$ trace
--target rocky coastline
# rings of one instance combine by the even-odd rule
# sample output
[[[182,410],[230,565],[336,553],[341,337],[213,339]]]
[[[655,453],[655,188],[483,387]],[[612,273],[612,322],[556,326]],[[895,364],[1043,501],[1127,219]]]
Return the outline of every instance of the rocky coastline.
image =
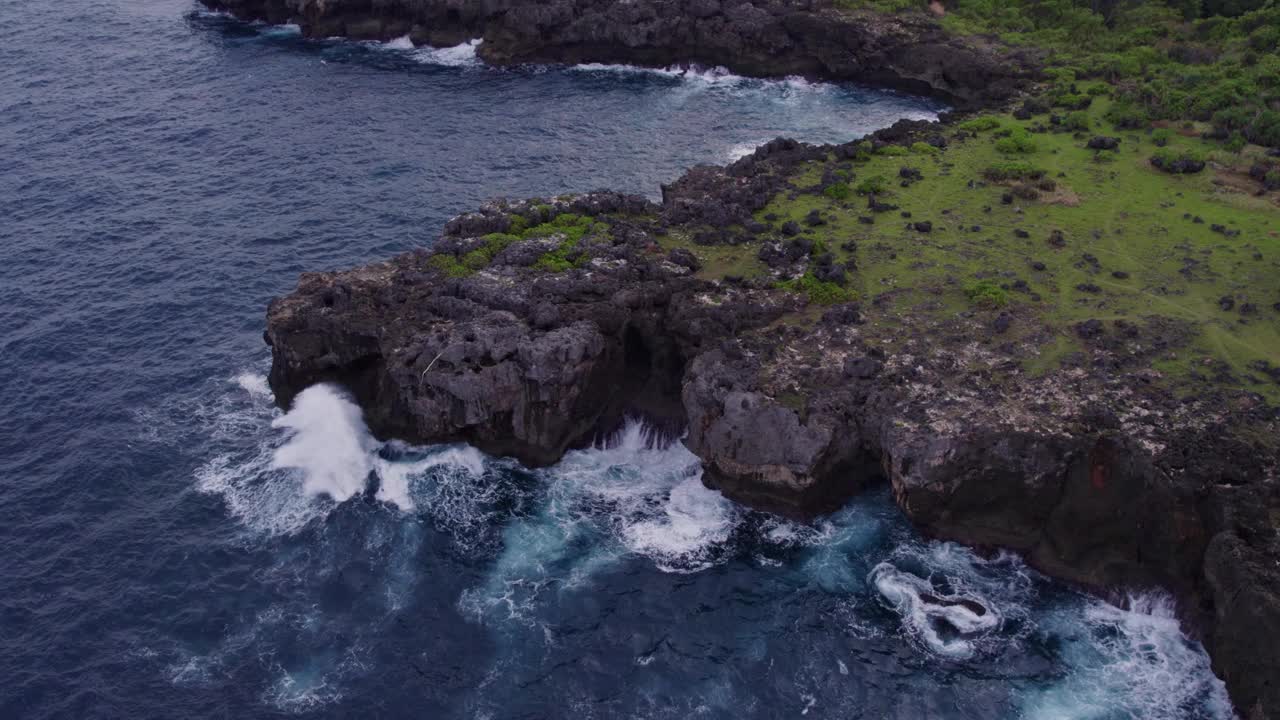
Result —
[[[821,301],[758,279],[707,273],[692,248],[746,248],[769,264],[806,263],[806,277],[837,277],[852,271],[807,248],[803,226],[760,217],[773,197],[798,194],[795,173],[824,158],[853,158],[870,144],[945,144],[962,134],[945,116],[942,123],[902,122],[857,143],[820,147],[779,139],[727,167],[700,166],[664,188],[661,202],[608,192],[521,202],[497,201],[452,221],[430,248],[345,272],[304,274],[295,292],[271,302],[265,336],[274,357],[269,381],[281,405],[314,382],[337,382],[353,392],[375,434],[421,443],[461,442],[538,467],[638,416],[677,433],[705,465],[704,481],[738,502],[801,518],[833,509],[871,483],[888,482],[900,507],[924,533],[981,547],[1013,549],[1049,575],[1105,593],[1159,586],[1176,594],[1189,627],[1203,639],[1243,718],[1280,717],[1280,490],[1280,410],[1258,394],[1221,390],[1181,396],[1152,379],[1151,357],[1174,344],[1177,327],[1141,327],[1144,345],[1082,323],[1083,357],[1050,373],[1023,373],[1019,348],[1001,340],[1003,320],[981,313],[932,314],[884,328],[881,309],[893,296]],[[939,97],[969,109],[1008,101],[1031,74],[1031,63],[944,36],[926,21],[837,14],[817,2],[567,3],[430,1],[204,0],[243,17],[300,22],[306,34],[449,44],[483,36],[482,55],[491,62],[700,62],[751,74],[798,74],[871,83]],[[867,214],[886,213],[872,194]]]
[[[834,81],[853,81],[941,99],[958,108],[984,107],[1010,98],[1035,71],[1034,57],[1024,52],[998,52],[995,45],[952,38],[927,19],[834,11],[829,2],[814,0],[758,0],[751,2],[644,0],[623,3],[600,0],[485,0],[479,3],[456,0],[201,0],[205,5],[245,19],[297,23],[306,37],[345,37],[360,40],[389,40],[406,36],[419,45],[450,46],[480,38],[479,56],[492,65],[515,65],[529,63],[622,63],[652,67],[686,64],[722,66],[742,75],[769,77],[796,75]]]

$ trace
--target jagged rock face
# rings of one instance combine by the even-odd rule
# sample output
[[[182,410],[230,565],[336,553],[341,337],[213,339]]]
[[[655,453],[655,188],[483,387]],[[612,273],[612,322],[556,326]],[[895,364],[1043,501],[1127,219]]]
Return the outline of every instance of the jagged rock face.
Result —
[[[307,36],[387,40],[408,35],[417,43],[448,45],[483,36],[482,58],[496,64],[610,62],[657,66],[685,63],[723,65],[739,73],[763,76],[796,75],[863,82],[940,98],[962,107],[978,107],[1009,98],[1031,73],[1032,61],[1019,54],[1000,54],[980,43],[950,38],[928,18],[840,12],[827,3],[810,0],[632,0],[626,3],[603,0],[484,0],[477,2],[441,0],[201,0],[207,5],[246,17],[276,22],[297,21]]]
[[[460,441],[537,466],[557,461],[567,449],[596,440],[631,414],[644,415],[671,433],[686,430],[686,445],[704,461],[704,481],[739,502],[797,517],[833,509],[869,483],[886,478],[900,507],[926,533],[975,545],[1016,549],[1042,571],[1096,588],[1162,585],[1178,593],[1193,625],[1202,627],[1217,670],[1242,708],[1260,718],[1280,707],[1280,656],[1275,639],[1280,636],[1280,545],[1274,527],[1276,457],[1259,456],[1237,431],[1275,428],[1275,414],[1263,404],[1241,398],[1216,419],[1201,406],[1151,392],[1110,373],[1049,375],[1009,385],[963,368],[991,367],[1007,360],[994,348],[946,346],[903,327],[904,343],[891,354],[867,343],[859,327],[867,320],[857,304],[839,305],[801,320],[804,300],[761,282],[699,279],[695,260],[658,242],[672,232],[718,225],[749,226],[763,199],[784,189],[786,175],[811,155],[845,150],[777,141],[726,168],[698,168],[665,188],[661,205],[614,193],[595,193],[566,200],[491,205],[451,221],[433,248],[353,271],[304,275],[296,291],[270,305],[266,337],[274,352],[270,382],[281,403],[318,381],[336,381],[353,390],[375,434],[421,443]],[[591,218],[591,230],[572,247],[571,265],[545,265],[546,257],[567,247],[563,235],[516,237],[519,228],[552,227],[564,215]],[[507,239],[478,267],[451,274],[496,234]],[[879,135],[872,142],[918,130],[906,122]],[[722,234],[706,240],[732,246],[743,239]]]

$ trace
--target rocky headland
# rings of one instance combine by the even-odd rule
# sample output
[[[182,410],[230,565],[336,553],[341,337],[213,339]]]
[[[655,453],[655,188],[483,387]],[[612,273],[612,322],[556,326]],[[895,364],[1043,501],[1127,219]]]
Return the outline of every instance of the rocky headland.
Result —
[[[760,75],[797,73],[885,85],[1012,113],[931,123],[905,122],[845,146],[815,146],[779,139],[727,167],[699,166],[664,188],[660,202],[608,192],[489,205],[452,221],[428,248],[352,271],[305,274],[294,292],[271,303],[265,336],[273,354],[270,384],[284,406],[309,385],[330,380],[351,389],[375,434],[419,443],[462,442],[536,466],[548,465],[638,415],[676,434],[704,461],[704,482],[747,505],[800,518],[831,510],[871,483],[888,482],[907,517],[932,536],[1021,552],[1038,570],[1103,592],[1157,586],[1173,591],[1245,718],[1280,717],[1280,409],[1280,355],[1268,358],[1280,321],[1276,196],[1221,168],[1216,178],[1161,173],[1140,134],[1098,135],[1017,94],[1031,75],[1024,57],[948,36],[925,18],[838,12],[819,2],[349,2],[310,0],[205,0],[247,17],[299,21],[307,33],[448,43],[479,36],[490,61],[702,62]],[[988,161],[1003,140],[1025,136],[1047,154],[1045,170]],[[1156,183],[1151,191],[1115,198],[1135,182]],[[1030,130],[998,128],[1017,119]]]
[[[740,74],[766,77],[799,75],[830,80],[855,81],[942,99],[958,107],[980,107],[1011,97],[1035,66],[1027,52],[1001,53],[989,42],[953,38],[925,18],[887,16],[869,12],[841,12],[820,0],[755,0],[751,3],[716,0],[634,0],[628,3],[605,0],[484,0],[477,2],[453,0],[201,0],[207,5],[248,19],[298,23],[306,37],[345,37],[364,40],[388,40],[407,36],[416,43],[450,47],[475,38],[484,40],[477,51],[482,59],[497,66],[530,63],[626,63],[653,67],[688,63],[725,67]]]

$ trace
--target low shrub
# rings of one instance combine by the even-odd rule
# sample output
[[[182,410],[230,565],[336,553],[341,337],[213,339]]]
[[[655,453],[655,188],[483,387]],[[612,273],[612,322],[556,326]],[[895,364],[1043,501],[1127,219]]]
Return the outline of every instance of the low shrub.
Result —
[[[811,273],[807,273],[803,276],[779,283],[777,287],[784,290],[804,295],[810,303],[821,305],[831,305],[856,300],[856,293],[833,282],[819,280]]]
[[[862,179],[855,188],[856,192],[861,195],[879,194],[885,192],[889,186],[888,180],[884,177],[878,175]]]
[[[1016,128],[1007,136],[997,141],[995,147],[1000,152],[1008,154],[1027,154],[1035,152],[1037,148],[1037,144],[1029,132],[1021,128]]]
[[[535,262],[533,269],[555,273],[564,272],[572,268],[581,267],[589,258],[586,254],[578,250],[578,240],[565,239],[553,250],[546,253]]]
[[[1038,180],[1046,175],[1045,171],[1036,167],[1025,161],[1006,161],[992,165],[983,170],[983,176],[989,180],[997,182],[1016,180]]]
[[[852,190],[847,182],[839,182],[828,186],[822,190],[823,195],[833,200],[840,201],[847,200],[852,194]]]
[[[914,143],[910,147],[911,153],[920,154],[935,155],[941,153],[940,149],[928,143],[919,141]]]
[[[984,309],[996,309],[1008,305],[1010,300],[1009,293],[991,280],[983,280],[968,286],[965,290],[966,295],[973,304]]]
[[[1205,162],[1199,154],[1190,150],[1179,151],[1169,148],[1159,148],[1150,159],[1150,164],[1164,172],[1172,174],[1188,174],[1197,173],[1203,170],[1205,166]]]
[[[978,132],[996,129],[1000,127],[1002,123],[998,117],[987,115],[977,117],[963,122],[958,125],[958,129],[971,132]]]
[[[1063,128],[1069,131],[1088,131],[1091,127],[1091,120],[1089,114],[1083,111],[1070,112],[1062,121]]]

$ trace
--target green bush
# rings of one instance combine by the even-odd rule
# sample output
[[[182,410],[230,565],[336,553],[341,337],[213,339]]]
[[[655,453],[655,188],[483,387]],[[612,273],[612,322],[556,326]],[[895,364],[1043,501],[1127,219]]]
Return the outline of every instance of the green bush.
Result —
[[[941,153],[940,149],[928,143],[919,141],[914,143],[910,147],[910,152],[917,154],[922,154],[935,155]]]
[[[1157,128],[1151,134],[1151,139],[1154,144],[1159,147],[1165,147],[1173,137],[1173,132],[1167,128]]]
[[[957,129],[973,132],[992,130],[1000,127],[1002,123],[998,117],[987,115],[970,119],[959,124]]]
[[[778,283],[778,288],[791,292],[804,295],[810,303],[821,305],[831,305],[854,300],[857,296],[854,292],[832,282],[819,280],[809,272],[802,276],[794,279]]]
[[[1026,154],[1035,152],[1037,148],[1036,142],[1029,132],[1021,128],[1016,128],[1007,136],[997,141],[995,147],[1000,152],[1008,154]]]
[[[1151,165],[1164,172],[1174,174],[1188,174],[1200,172],[1205,166],[1205,162],[1202,156],[1196,151],[1187,149],[1178,150],[1166,147],[1157,149],[1150,159]]]
[[[474,271],[462,264],[455,255],[447,254],[441,254],[431,257],[428,263],[430,266],[442,272],[446,277],[453,278],[459,278],[471,275]]]
[[[1131,102],[1124,102],[1113,105],[1103,116],[1116,127],[1122,129],[1136,129],[1146,127],[1149,123],[1149,119],[1145,110]]]
[[[575,267],[580,267],[585,264],[589,257],[578,249],[578,240],[565,239],[553,250],[546,253],[535,262],[534,269],[554,273],[563,272]]]
[[[1069,131],[1078,131],[1082,132],[1090,130],[1091,126],[1091,120],[1089,114],[1084,111],[1076,111],[1068,114],[1062,121],[1062,126]]]
[[[863,195],[879,194],[885,192],[889,186],[887,179],[883,176],[879,175],[865,178],[856,186],[855,190],[858,194]]]
[[[840,182],[828,186],[822,191],[824,195],[833,200],[840,201],[845,201],[851,196],[852,191],[848,183]]]
[[[995,283],[989,280],[983,280],[966,287],[965,292],[969,300],[975,305],[984,309],[996,309],[1009,305],[1010,297],[1008,292]]]
[[[1025,161],[1004,161],[988,167],[983,171],[983,176],[989,180],[996,182],[1019,180],[1037,180],[1042,178],[1046,175],[1045,171],[1036,167]]]
[[[1224,144],[1224,149],[1233,153],[1239,153],[1248,144],[1243,134],[1238,131],[1233,133],[1230,137]]]
[[[594,223],[591,217],[571,213],[564,213],[549,221],[530,228],[521,235],[525,239],[551,236],[557,234],[561,234],[576,243],[590,231]]]

